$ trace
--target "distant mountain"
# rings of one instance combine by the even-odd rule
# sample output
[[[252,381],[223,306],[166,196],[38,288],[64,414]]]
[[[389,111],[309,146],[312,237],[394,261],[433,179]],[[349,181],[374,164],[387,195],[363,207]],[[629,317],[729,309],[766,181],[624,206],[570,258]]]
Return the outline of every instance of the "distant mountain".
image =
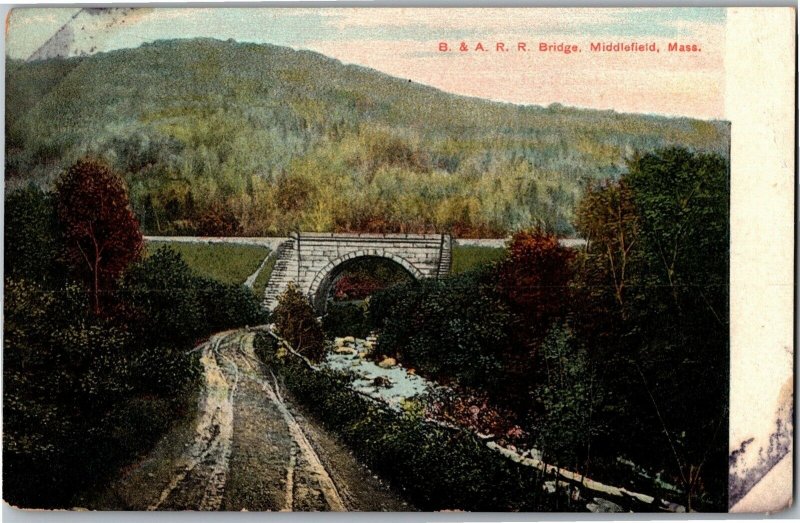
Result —
[[[8,191],[32,182],[46,186],[76,159],[88,153],[102,155],[127,178],[137,214],[148,233],[210,232],[215,227],[227,227],[243,234],[275,234],[293,230],[450,230],[463,235],[501,235],[512,229],[539,224],[569,235],[572,213],[586,182],[619,175],[625,168],[625,159],[637,153],[674,144],[727,156],[730,136],[728,123],[567,108],[512,105],[458,96],[359,66],[345,64],[316,53],[274,46],[205,39],[159,41],[136,48],[66,59],[58,58],[27,62],[7,60],[6,179]]]

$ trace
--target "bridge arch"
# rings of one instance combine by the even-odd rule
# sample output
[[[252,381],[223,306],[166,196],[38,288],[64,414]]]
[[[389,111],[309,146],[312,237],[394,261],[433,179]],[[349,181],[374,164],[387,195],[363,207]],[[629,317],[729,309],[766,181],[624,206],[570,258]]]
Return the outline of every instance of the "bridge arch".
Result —
[[[401,267],[415,280],[420,280],[425,275],[405,258],[396,254],[380,249],[363,249],[340,256],[326,264],[323,268],[318,271],[312,281],[308,291],[308,298],[318,312],[324,312],[325,304],[330,286],[339,270],[344,270],[349,263],[358,259],[377,258],[389,260]]]
[[[448,234],[398,234],[336,233],[293,233],[274,251],[275,263],[265,293],[265,307],[271,311],[277,304],[277,297],[293,282],[303,294],[309,298],[318,311],[324,310],[324,303],[319,303],[320,291],[334,279],[344,264],[360,258],[377,258],[386,259],[396,264],[416,280],[424,278],[441,278],[450,273],[452,241]]]

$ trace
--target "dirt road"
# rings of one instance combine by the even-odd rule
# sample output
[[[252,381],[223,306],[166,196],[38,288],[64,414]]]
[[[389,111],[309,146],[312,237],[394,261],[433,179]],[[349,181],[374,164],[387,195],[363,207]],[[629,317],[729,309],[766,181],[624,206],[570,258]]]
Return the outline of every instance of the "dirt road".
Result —
[[[200,347],[205,383],[194,419],[181,424],[163,438],[149,456],[128,469],[102,496],[96,508],[144,510],[312,511],[330,510],[393,511],[412,510],[398,496],[354,459],[348,450],[303,414],[290,400],[273,375],[254,354],[252,332],[241,330],[217,334]]]

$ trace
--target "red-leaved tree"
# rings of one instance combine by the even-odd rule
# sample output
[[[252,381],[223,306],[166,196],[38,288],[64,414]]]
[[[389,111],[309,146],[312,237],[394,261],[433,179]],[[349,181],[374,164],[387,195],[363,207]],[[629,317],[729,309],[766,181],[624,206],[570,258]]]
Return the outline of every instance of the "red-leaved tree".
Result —
[[[537,340],[541,340],[552,325],[553,321],[563,315],[569,298],[569,283],[573,273],[574,251],[561,245],[555,236],[539,230],[516,232],[510,243],[507,257],[498,265],[498,290],[525,325],[529,333]]]
[[[362,299],[387,286],[377,279],[364,274],[347,274],[338,279],[334,285],[334,298],[337,300],[357,300]]]
[[[524,417],[532,416],[537,407],[532,401],[538,379],[545,379],[542,373],[542,362],[539,357],[542,344],[553,327],[557,327],[564,319],[571,292],[570,283],[573,273],[574,250],[561,246],[556,237],[541,230],[536,229],[514,233],[508,248],[507,256],[495,267],[497,292],[513,314],[511,340],[506,350],[500,355],[503,367],[503,380],[496,396],[502,403],[515,409]]]
[[[220,204],[214,204],[201,215],[197,221],[197,228],[200,235],[207,236],[237,236],[241,231],[241,226],[238,220],[231,210]]]
[[[57,182],[58,217],[64,228],[66,244],[66,258],[77,275],[86,282],[91,294],[92,308],[95,314],[101,314],[102,293],[113,289],[116,282],[129,264],[140,258],[143,248],[143,240],[138,221],[131,209],[127,189],[123,181],[104,161],[92,158],[84,158],[75,163]]]

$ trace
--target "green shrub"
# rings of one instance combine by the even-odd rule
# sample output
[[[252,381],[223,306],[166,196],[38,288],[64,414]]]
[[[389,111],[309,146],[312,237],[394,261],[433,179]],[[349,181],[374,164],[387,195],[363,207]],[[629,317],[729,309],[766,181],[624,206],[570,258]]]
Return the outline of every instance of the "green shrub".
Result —
[[[561,464],[575,471],[584,473],[592,441],[604,431],[609,409],[605,404],[604,391],[587,352],[565,327],[560,326],[551,330],[542,344],[541,355],[545,367],[543,383],[537,384],[535,393],[543,411],[536,428],[536,443],[548,462]]]
[[[217,330],[267,321],[257,299],[242,285],[227,285],[195,275],[176,252],[163,248],[129,268],[119,289],[108,300],[114,305],[103,318],[88,313],[86,287],[72,283],[55,285],[49,278],[37,278],[35,268],[20,270],[19,274],[34,272],[29,279],[6,277],[4,309],[3,479],[5,500],[17,506],[41,508],[66,508],[82,504],[81,494],[107,482],[116,471],[148,449],[178,419],[187,412],[194,397],[200,374],[197,354],[187,354],[197,340]],[[27,250],[26,246],[14,245],[15,253]]]
[[[13,192],[6,197],[5,204],[4,237],[5,241],[4,262],[4,275],[16,278],[28,278],[39,281],[45,280],[50,282],[63,281],[63,276],[59,278],[59,272],[64,272],[64,268],[59,259],[59,255],[63,248],[63,242],[51,194],[43,192],[34,186]]]
[[[490,388],[502,370],[502,358],[507,349],[510,317],[504,306],[494,295],[491,289],[483,284],[484,273],[474,271],[442,280],[427,280],[415,285],[398,286],[372,296],[370,303],[370,317],[372,324],[382,330],[376,354],[393,354],[405,363],[436,379],[447,381],[453,379],[464,385],[482,385]]]
[[[349,388],[348,379],[345,375],[328,371],[312,371],[295,357],[287,356],[279,359],[275,355],[273,342],[264,334],[256,338],[256,352],[274,369],[278,371],[285,385],[300,402],[331,431],[339,435],[365,464],[388,480],[417,508],[427,511],[454,509],[474,511],[578,510],[560,495],[549,495],[541,489],[542,476],[537,470],[517,464],[497,454],[474,436],[466,432],[439,427],[412,414],[393,411]]]
[[[316,317],[315,312],[308,300],[297,288],[294,284],[290,283],[288,287],[278,298],[278,304],[274,310],[272,317],[278,333],[290,343],[295,350],[313,361],[320,361],[324,354],[324,334],[321,326]]]
[[[329,303],[325,315],[322,320],[322,327],[327,337],[350,336],[354,336],[360,338],[364,338],[369,334],[370,330],[367,320],[364,306],[351,303],[334,303]]]
[[[257,299],[244,286],[233,284],[224,284],[208,278],[196,275],[189,267],[180,254],[168,247],[161,247],[130,270],[125,279],[123,291],[130,307],[138,313],[141,334],[148,342],[157,344],[174,343],[187,344],[213,332],[241,325],[254,325],[266,322],[266,315]]]

